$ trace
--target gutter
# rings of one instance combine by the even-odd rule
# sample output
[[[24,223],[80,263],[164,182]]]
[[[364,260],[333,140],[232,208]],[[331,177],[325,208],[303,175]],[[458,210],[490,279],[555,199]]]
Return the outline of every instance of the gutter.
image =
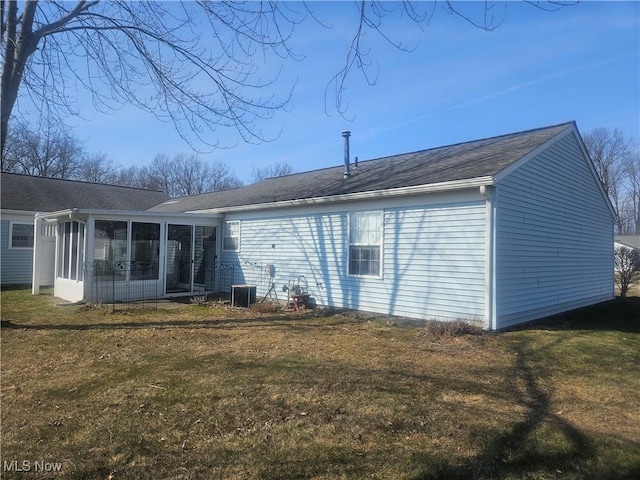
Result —
[[[40,212],[36,213],[36,218],[44,219],[71,216],[77,217],[79,215],[90,215],[129,216],[162,217],[172,217],[170,216],[189,218],[202,218],[211,219],[211,214],[207,213],[206,215],[199,211],[195,212],[169,212],[147,211],[108,210],[103,210],[81,209],[74,208],[72,209],[67,209],[54,212]]]
[[[264,210],[271,209],[329,204],[362,200],[386,198],[441,192],[455,190],[490,186],[494,184],[493,176],[484,176],[469,179],[406,187],[336,195],[264,203],[196,210],[190,211],[185,213],[212,214],[222,214],[238,212]]]
[[[15,215],[19,215],[32,216],[37,212],[31,211],[21,210],[1,209],[0,211],[0,215],[10,215],[8,214]]]

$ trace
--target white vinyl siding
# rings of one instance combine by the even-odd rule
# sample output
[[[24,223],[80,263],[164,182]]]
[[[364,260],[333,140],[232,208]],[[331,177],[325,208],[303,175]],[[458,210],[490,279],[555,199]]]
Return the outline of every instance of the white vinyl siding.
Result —
[[[570,133],[503,179],[497,186],[497,253],[498,329],[507,326],[613,298],[613,227],[612,218],[589,164],[583,156],[577,139]]]
[[[33,248],[15,248],[10,249],[11,238],[10,233],[11,215],[3,215],[0,227],[0,239],[1,251],[0,255],[1,263],[0,267],[1,281],[2,285],[21,284],[31,284],[32,280],[33,262]],[[30,219],[27,217],[19,217],[15,216],[16,220],[27,223]]]
[[[259,298],[267,294],[271,281],[269,265],[273,265],[274,280],[280,301],[287,298],[281,287],[302,275],[306,279],[311,297],[321,305],[418,318],[453,318],[480,319],[484,316],[485,274],[485,202],[477,201],[435,205],[409,205],[383,209],[384,228],[382,277],[356,277],[348,274],[349,228],[349,211],[290,215],[281,217],[242,219],[242,253],[223,252],[221,262],[235,262],[239,270],[234,275],[233,282],[257,285]],[[354,207],[352,211],[366,210]]]

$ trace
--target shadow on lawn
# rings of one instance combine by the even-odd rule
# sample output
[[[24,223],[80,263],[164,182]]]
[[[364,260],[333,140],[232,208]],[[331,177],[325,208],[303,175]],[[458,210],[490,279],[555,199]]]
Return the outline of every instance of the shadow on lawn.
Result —
[[[506,433],[486,434],[485,445],[478,454],[470,458],[448,464],[446,459],[439,460],[425,453],[423,464],[441,466],[423,471],[413,480],[443,479],[460,480],[464,479],[539,478],[555,478],[573,473],[583,478],[640,478],[640,468],[626,472],[616,471],[592,472],[598,461],[598,452],[590,438],[557,413],[553,412],[550,394],[540,386],[539,381],[546,374],[532,351],[521,341],[514,349],[516,360],[513,377],[507,388],[514,403],[526,408],[524,419],[514,425]],[[544,348],[552,348],[563,339],[559,339]]]
[[[286,327],[294,329],[310,327],[309,321],[313,321],[318,317],[309,317],[285,315],[281,316],[238,318],[226,318],[195,320],[176,320],[129,322],[111,322],[75,324],[43,324],[15,323],[10,320],[1,320],[0,325],[2,329],[31,330],[66,330],[73,331],[96,330],[139,329],[150,328],[158,328],[156,329],[179,327],[190,328],[209,328],[222,329],[235,328],[239,326],[248,327],[253,326],[263,328],[274,327]],[[329,321],[323,319],[322,326],[333,326],[351,324],[355,321],[338,317]]]
[[[508,330],[537,330],[541,329],[558,331],[563,330],[569,331],[574,330],[617,331],[631,333],[640,333],[640,297],[634,297],[622,298],[618,297],[613,300],[551,316],[534,322],[514,327]]]

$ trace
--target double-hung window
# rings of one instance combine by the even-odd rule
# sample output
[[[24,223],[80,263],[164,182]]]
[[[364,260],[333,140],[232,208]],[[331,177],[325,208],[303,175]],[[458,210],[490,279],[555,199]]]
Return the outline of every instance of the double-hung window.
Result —
[[[349,275],[360,276],[373,276],[380,277],[382,269],[382,249],[383,227],[383,212],[378,211],[372,212],[357,212],[349,214],[349,266],[348,271]]]
[[[240,221],[226,221],[224,225],[223,244],[223,250],[228,251],[240,251]]]
[[[10,248],[28,248],[32,249],[34,246],[34,225],[27,223],[10,222]]]

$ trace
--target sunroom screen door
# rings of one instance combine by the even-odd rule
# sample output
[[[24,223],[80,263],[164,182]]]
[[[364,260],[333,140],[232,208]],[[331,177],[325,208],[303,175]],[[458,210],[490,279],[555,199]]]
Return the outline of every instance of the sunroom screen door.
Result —
[[[206,291],[214,291],[215,267],[215,263],[216,257],[215,253],[216,245],[216,228],[209,226],[195,226],[194,259],[194,284],[195,290],[199,292]]]
[[[193,227],[190,225],[180,225],[168,224],[167,240],[166,279],[166,293],[179,293],[192,291],[192,261],[193,257],[192,252],[193,239],[192,234]]]

